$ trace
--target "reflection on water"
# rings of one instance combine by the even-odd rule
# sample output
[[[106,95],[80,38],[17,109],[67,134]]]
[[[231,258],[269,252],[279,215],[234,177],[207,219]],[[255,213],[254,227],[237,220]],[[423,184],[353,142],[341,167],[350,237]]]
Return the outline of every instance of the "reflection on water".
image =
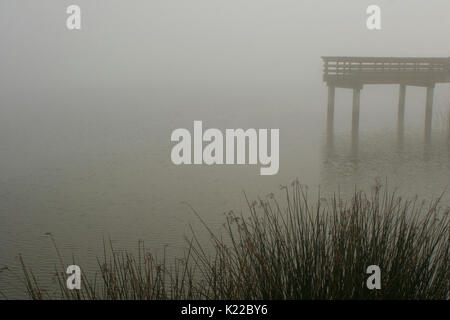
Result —
[[[212,228],[220,228],[224,220],[223,213],[229,210],[245,211],[246,205],[242,190],[252,199],[274,192],[279,194],[278,186],[288,184],[297,177],[312,190],[320,188],[325,193],[333,193],[340,187],[342,195],[350,195],[355,186],[368,189],[378,179],[388,179],[389,185],[406,195],[417,195],[429,199],[440,194],[450,181],[450,154],[448,133],[436,127],[431,144],[424,146],[422,121],[413,127],[410,120],[402,148],[398,147],[392,109],[386,101],[367,101],[362,105],[359,144],[355,153],[344,105],[336,106],[336,134],[326,137],[326,102],[316,97],[326,97],[320,84],[315,92],[287,95],[259,98],[261,90],[234,95],[227,93],[180,95],[173,97],[164,93],[164,100],[154,93],[121,92],[120,96],[98,91],[81,94],[52,94],[35,97],[15,97],[0,110],[0,265],[17,266],[17,255],[21,252],[39,279],[49,279],[58,261],[51,242],[45,233],[51,232],[67,261],[71,261],[72,253],[87,273],[95,271],[96,257],[104,252],[102,240],[111,237],[118,248],[137,249],[137,240],[144,240],[148,248],[160,253],[164,245],[168,245],[168,252],[176,254],[185,246],[184,235],[189,234],[189,223],[196,229],[202,228],[184,203],[192,205]],[[277,176],[261,176],[255,166],[173,166],[170,160],[170,134],[173,129],[192,125],[193,120],[204,120],[205,127],[228,128],[280,128],[280,170]],[[20,294],[13,277],[3,272],[0,276],[0,290],[12,296]],[[447,193],[442,200],[448,206],[450,198]],[[410,103],[410,115],[414,113],[414,103]],[[417,110],[423,106],[419,100]]]
[[[323,185],[334,186],[339,185],[344,191],[356,185],[361,188],[367,187],[370,182],[367,178],[372,177],[372,184],[380,182],[386,182],[406,195],[412,196],[416,195],[429,199],[440,196],[440,193],[445,192],[450,182],[450,141],[447,136],[441,132],[435,134],[431,143],[431,139],[425,141],[419,130],[408,135],[395,136],[393,131],[380,132],[376,134],[363,134],[357,146],[354,139],[347,135],[341,135],[327,134],[327,140],[322,152],[322,159],[321,180]],[[450,198],[447,191],[442,197],[442,204],[448,207]]]

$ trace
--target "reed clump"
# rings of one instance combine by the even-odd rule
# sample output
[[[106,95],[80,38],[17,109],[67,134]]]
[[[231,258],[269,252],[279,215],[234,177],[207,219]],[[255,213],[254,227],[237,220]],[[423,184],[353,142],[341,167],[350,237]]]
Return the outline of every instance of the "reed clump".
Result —
[[[220,234],[213,232],[197,213],[199,219],[210,236],[211,242],[201,243],[195,233],[188,239],[185,256],[169,264],[164,257],[160,262],[140,243],[137,255],[105,247],[104,257],[98,259],[98,276],[93,279],[82,278],[82,290],[67,290],[65,280],[67,276],[63,271],[57,272],[59,293],[52,296],[42,292],[30,269],[22,263],[26,288],[30,297],[34,299],[56,298],[69,299],[310,299],[449,299],[449,207],[439,207],[439,198],[427,204],[416,199],[406,200],[378,184],[370,195],[356,190],[351,200],[343,201],[338,195],[312,202],[308,199],[308,189],[297,181],[289,187],[283,187],[283,199],[277,200],[274,194],[254,202],[247,201],[249,212],[238,214],[231,212],[226,216],[225,228]],[[381,270],[381,289],[369,290],[365,284],[369,275],[365,271],[369,265],[378,265]]]

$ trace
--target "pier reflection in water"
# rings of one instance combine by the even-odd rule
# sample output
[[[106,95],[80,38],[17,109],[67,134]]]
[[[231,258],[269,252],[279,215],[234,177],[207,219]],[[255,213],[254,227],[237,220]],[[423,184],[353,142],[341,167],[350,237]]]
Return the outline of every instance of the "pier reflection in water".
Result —
[[[385,183],[402,190],[402,194],[410,196],[419,195],[424,198],[432,194],[431,190],[440,190],[444,193],[442,199],[443,205],[448,205],[450,198],[448,190],[450,180],[450,139],[448,134],[442,130],[434,130],[433,139],[425,140],[419,131],[412,132],[408,131],[396,139],[395,130],[371,134],[367,133],[362,134],[356,146],[351,134],[334,134],[328,131],[325,137],[322,150],[321,183],[325,189],[335,192],[337,186],[348,192],[354,188],[366,188],[368,180],[372,180],[372,184]],[[432,197],[436,198],[436,192]]]

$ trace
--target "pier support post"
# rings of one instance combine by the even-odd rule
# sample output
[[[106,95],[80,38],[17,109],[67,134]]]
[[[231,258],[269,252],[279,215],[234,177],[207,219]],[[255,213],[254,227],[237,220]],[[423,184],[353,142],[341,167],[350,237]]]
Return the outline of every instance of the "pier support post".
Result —
[[[434,84],[427,87],[426,103],[425,118],[425,143],[428,144],[431,142],[431,138],[432,118],[433,100],[434,90]]]
[[[397,134],[399,146],[403,146],[404,136],[404,128],[405,108],[406,84],[400,84],[399,98],[398,113],[398,121]]]
[[[329,87],[328,85],[328,99],[327,120],[327,142],[328,146],[332,146],[333,145],[334,125],[334,116],[335,96],[335,87],[330,85]]]
[[[362,86],[358,86],[360,87],[354,87],[353,90],[353,97],[352,118],[352,148],[354,152],[356,152],[358,148],[359,140],[359,124],[360,102],[360,92],[362,88]]]

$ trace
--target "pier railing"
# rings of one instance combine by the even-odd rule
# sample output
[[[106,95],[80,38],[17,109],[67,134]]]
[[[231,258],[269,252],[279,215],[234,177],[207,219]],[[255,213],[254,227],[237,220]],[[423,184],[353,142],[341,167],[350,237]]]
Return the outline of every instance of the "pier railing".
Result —
[[[416,58],[406,57],[402,58],[368,57],[321,57],[324,61],[323,80],[329,82],[341,81],[343,80],[357,82],[361,84],[392,83],[399,83],[411,81],[446,82],[450,82],[450,58]]]

